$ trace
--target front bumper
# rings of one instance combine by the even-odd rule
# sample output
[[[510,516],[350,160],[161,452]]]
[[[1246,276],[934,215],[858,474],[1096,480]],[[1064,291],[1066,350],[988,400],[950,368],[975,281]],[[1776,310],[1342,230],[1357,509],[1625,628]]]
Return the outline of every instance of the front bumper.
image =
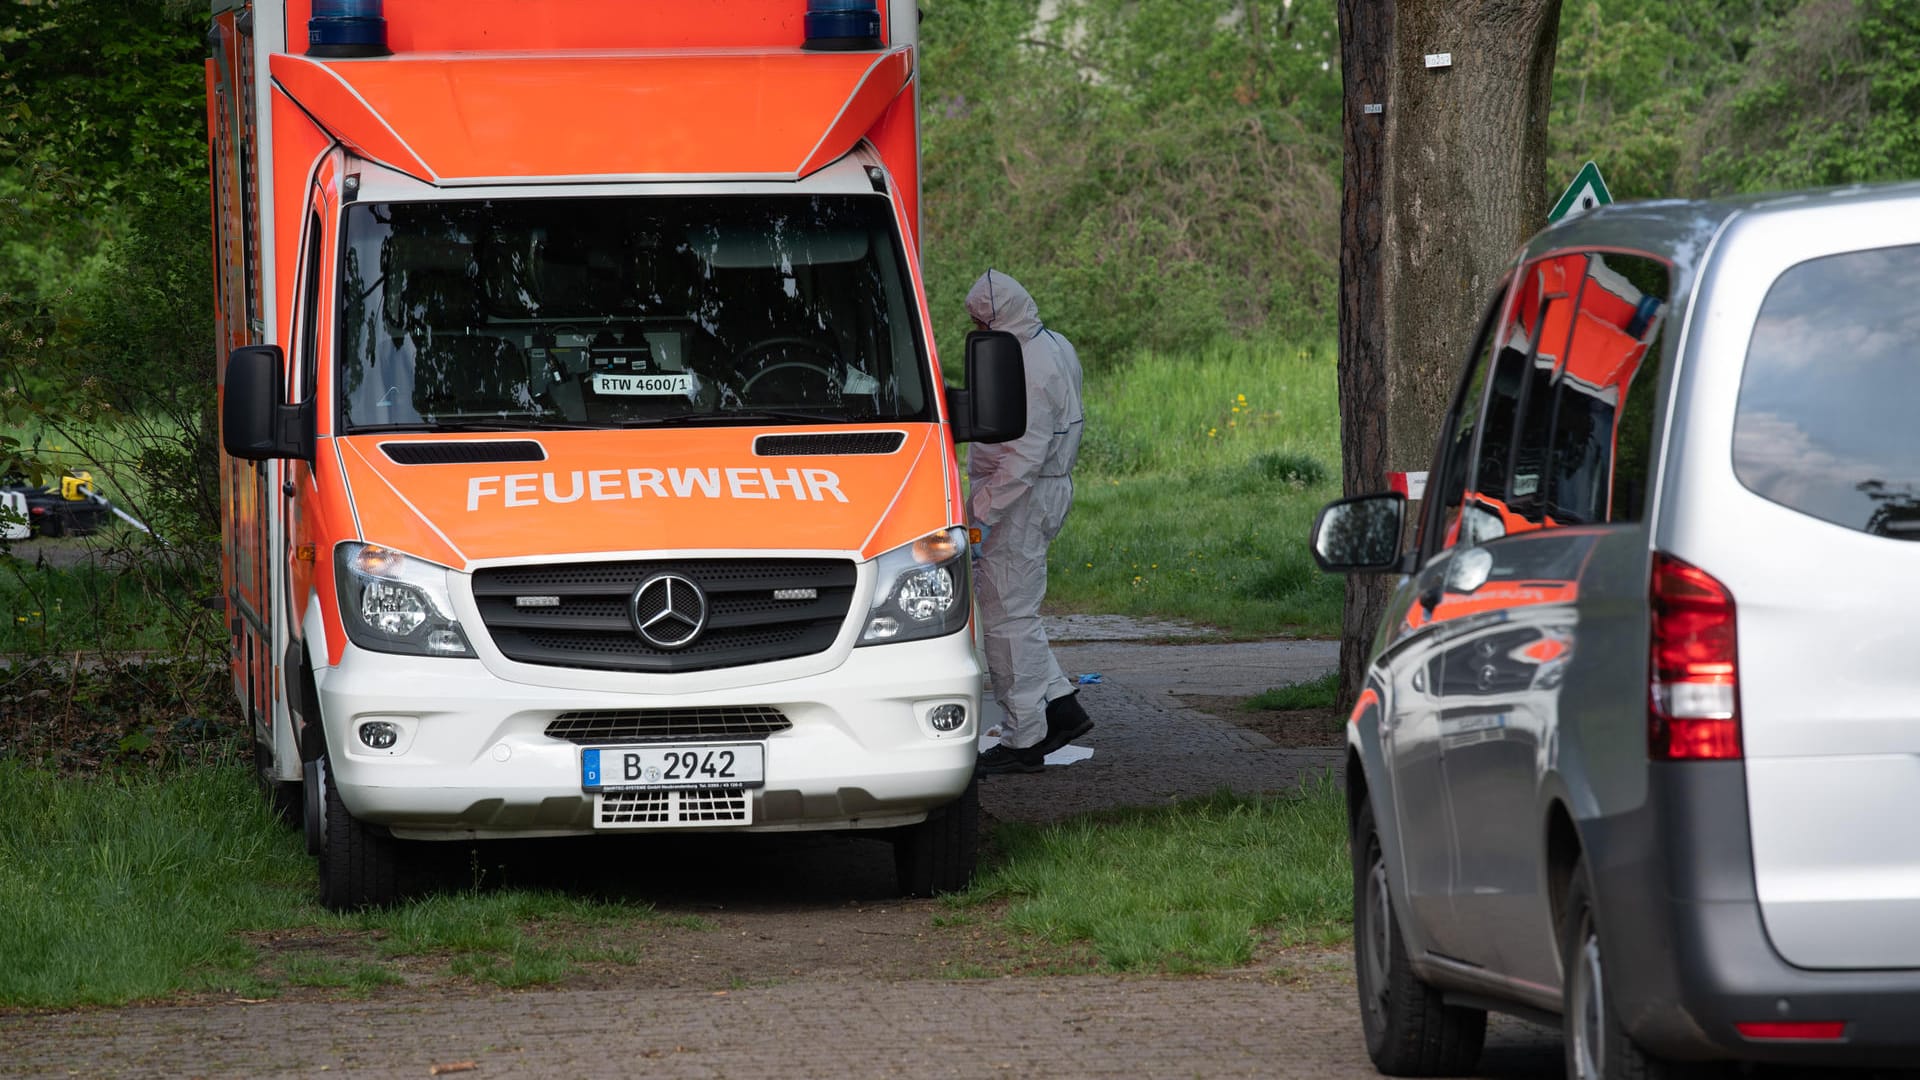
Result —
[[[744,831],[889,827],[914,822],[963,793],[975,764],[982,675],[967,632],[929,640],[850,649],[841,663],[825,671],[774,682],[714,687],[713,673],[702,673],[703,689],[672,693],[674,676],[630,676],[632,691],[523,684],[496,677],[482,661],[398,656],[348,647],[339,664],[316,675],[334,783],[352,814],[408,838],[471,838],[576,834],[595,831],[595,797],[581,788],[581,745],[545,735],[546,726],[563,712],[771,705],[791,720],[791,728],[765,736],[765,785],[749,791],[751,824],[711,826]],[[369,720],[385,720],[400,729],[392,749],[371,750],[355,734]],[[955,731],[936,731],[927,714],[943,703],[964,705],[967,720]]]
[[[1721,1059],[1801,1065],[1911,1065],[1920,1059],[1920,970],[1828,971],[1793,967],[1778,956],[1766,934],[1754,885],[1743,762],[1656,763],[1649,768],[1649,801],[1640,811],[1588,825],[1611,998],[1635,1040],[1654,1054],[1677,1059]],[[1800,1041],[1746,1038],[1736,1024],[1775,1021],[1846,1022],[1842,1040]]]

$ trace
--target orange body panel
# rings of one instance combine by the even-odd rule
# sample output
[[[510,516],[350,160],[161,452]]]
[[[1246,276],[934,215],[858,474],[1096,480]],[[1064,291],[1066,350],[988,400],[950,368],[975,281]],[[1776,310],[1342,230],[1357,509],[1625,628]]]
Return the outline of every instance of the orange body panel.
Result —
[[[285,346],[293,341],[294,293],[297,284],[301,239],[305,231],[313,171],[320,156],[330,147],[332,140],[282,94],[273,95],[274,151],[274,189],[271,203],[275,217],[276,336],[271,339]]]
[[[905,231],[918,245],[920,233],[920,169],[917,124],[917,83],[901,90],[875,124],[868,136],[885,161],[892,176],[894,192],[902,207],[906,223]],[[916,251],[910,253],[916,266],[919,261]]]
[[[797,47],[802,44],[804,3],[797,0],[553,0],[465,0],[457,4],[439,0],[385,0],[389,44],[395,52],[630,49],[746,48]],[[291,0],[286,5],[289,52],[305,52],[312,0]],[[888,34],[888,4],[880,7],[883,36]]]
[[[417,436],[359,436],[336,438],[364,537],[460,569],[482,560],[545,556],[559,558],[641,550],[750,550],[855,551],[868,558],[952,522],[947,520],[941,427],[909,423],[907,443],[894,455],[766,458],[752,454],[753,428],[685,429],[668,432],[617,431],[541,432],[545,462],[398,466],[379,449],[381,443],[421,439]]]
[[[449,182],[571,177],[798,177],[843,155],[873,126],[907,84],[912,69],[908,52],[822,54],[795,50],[768,53],[590,54],[562,56],[429,56],[323,62],[275,54],[270,67],[279,83],[343,141],[425,181]]]

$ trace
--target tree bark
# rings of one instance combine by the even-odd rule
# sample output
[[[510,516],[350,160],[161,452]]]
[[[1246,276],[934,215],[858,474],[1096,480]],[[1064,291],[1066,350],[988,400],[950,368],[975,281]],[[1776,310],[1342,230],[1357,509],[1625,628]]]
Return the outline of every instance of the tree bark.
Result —
[[[1369,112],[1366,107],[1386,105],[1395,0],[1337,0],[1343,85],[1343,148],[1337,378],[1341,420],[1342,480],[1346,495],[1384,490],[1388,446],[1388,375],[1383,245],[1387,128],[1385,111]],[[1362,685],[1370,645],[1390,592],[1390,581],[1381,575],[1348,576],[1342,623],[1338,701],[1342,713],[1350,707]]]
[[[1560,0],[1338,0],[1344,94],[1344,146],[1338,376],[1342,424],[1343,486],[1349,495],[1385,490],[1387,471],[1425,471],[1480,311],[1513,253],[1546,222],[1544,164]],[[1366,659],[1392,587],[1385,576],[1350,577],[1342,634],[1340,704],[1348,709],[1363,684]],[[1451,62],[1428,68],[1426,56],[1445,53]]]
[[[1390,357],[1389,469],[1420,470],[1429,466],[1440,423],[1481,312],[1505,265],[1530,236],[1544,226],[1549,204],[1543,173],[1560,0],[1399,0],[1396,16],[1385,206],[1387,337]],[[1423,57],[1435,53],[1452,53],[1452,66],[1427,69]]]

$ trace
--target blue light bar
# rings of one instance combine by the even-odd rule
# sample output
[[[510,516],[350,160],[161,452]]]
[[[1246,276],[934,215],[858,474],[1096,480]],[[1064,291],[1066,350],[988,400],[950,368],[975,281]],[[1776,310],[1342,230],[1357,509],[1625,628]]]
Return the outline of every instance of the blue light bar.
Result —
[[[386,56],[391,54],[387,41],[386,21],[383,16],[383,0],[313,0],[308,29],[309,45],[306,55],[322,58],[349,58]]]
[[[880,37],[880,19],[877,0],[808,0],[808,8],[804,17],[805,39],[803,47],[810,50],[833,51],[875,50],[883,47]]]

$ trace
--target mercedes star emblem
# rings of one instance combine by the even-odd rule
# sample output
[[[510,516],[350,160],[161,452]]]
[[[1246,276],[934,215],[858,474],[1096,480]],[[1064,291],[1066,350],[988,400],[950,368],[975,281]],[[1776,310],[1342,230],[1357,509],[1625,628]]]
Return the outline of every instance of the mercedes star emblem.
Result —
[[[631,602],[633,619],[639,634],[649,644],[663,650],[677,650],[693,643],[705,627],[708,617],[707,598],[698,585],[687,577],[673,573],[659,573],[642,582],[635,591]]]

